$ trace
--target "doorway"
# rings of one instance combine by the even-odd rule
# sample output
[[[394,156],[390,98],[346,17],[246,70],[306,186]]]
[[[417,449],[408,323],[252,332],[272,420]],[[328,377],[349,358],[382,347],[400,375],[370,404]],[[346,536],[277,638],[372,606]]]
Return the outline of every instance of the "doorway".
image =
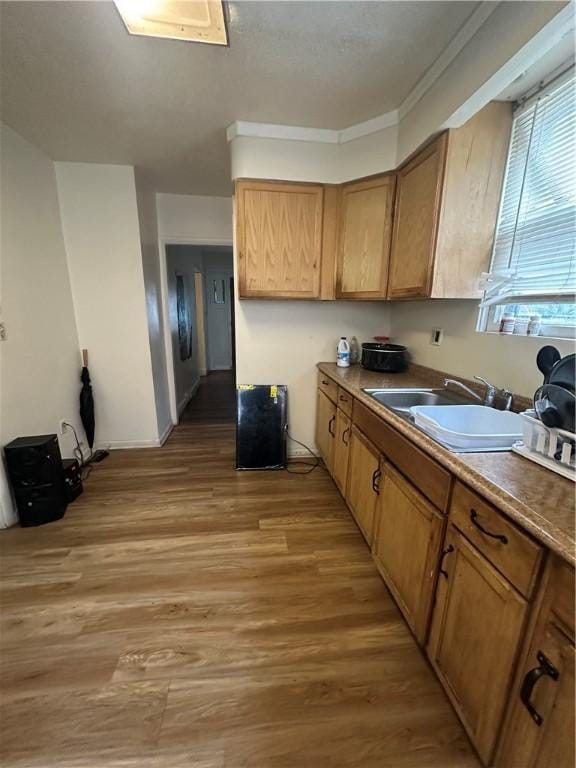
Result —
[[[227,398],[232,391],[231,401],[235,400],[234,296],[233,258],[231,246],[174,244],[166,243],[164,249],[166,276],[165,314],[167,325],[167,358],[171,396],[171,409],[173,422],[178,423],[189,403],[197,398],[196,411],[202,408],[209,409],[212,399],[205,397],[206,389],[219,383],[220,400]],[[217,374],[219,379],[226,379],[226,384],[216,380]]]

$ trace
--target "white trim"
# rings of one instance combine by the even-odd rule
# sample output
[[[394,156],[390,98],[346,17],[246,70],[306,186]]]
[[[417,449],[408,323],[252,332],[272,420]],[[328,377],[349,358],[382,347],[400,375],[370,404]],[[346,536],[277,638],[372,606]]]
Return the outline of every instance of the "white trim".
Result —
[[[575,6],[574,2],[570,2],[543,27],[465,102],[454,112],[442,127],[447,128],[453,128],[461,126],[491,100],[501,93],[511,83],[523,74],[532,64],[540,59],[550,50],[568,33],[574,29],[574,14]]]
[[[200,379],[198,378],[194,383],[185,393],[178,404],[178,417],[180,417],[190,401],[197,391],[200,384]]]
[[[437,81],[447,68],[485,23],[499,5],[499,1],[492,3],[481,3],[478,8],[470,17],[432,65],[419,80],[398,109],[400,120],[404,117]]]
[[[100,450],[140,449],[141,448],[153,448],[162,446],[160,438],[150,440],[120,441],[104,442],[95,442],[94,448]]]
[[[242,136],[262,138],[281,139],[322,143],[339,143],[339,131],[330,129],[314,128],[277,124],[237,121],[229,126],[227,130],[227,140],[231,141],[235,138]]]
[[[339,143],[346,143],[361,137],[375,133],[398,124],[399,122],[399,110],[395,110],[382,114],[376,117],[349,127],[338,132],[339,134]]]
[[[380,131],[398,124],[400,120],[404,117],[436,82],[446,69],[498,7],[499,2],[482,3],[466,22],[440,55],[406,97],[398,109],[392,110],[341,130],[241,121],[234,122],[227,129],[227,142],[239,137],[250,137],[336,144],[342,144]]]
[[[166,427],[162,433],[159,438],[159,444],[162,446],[166,441],[170,435],[173,430],[174,426],[171,422]]]

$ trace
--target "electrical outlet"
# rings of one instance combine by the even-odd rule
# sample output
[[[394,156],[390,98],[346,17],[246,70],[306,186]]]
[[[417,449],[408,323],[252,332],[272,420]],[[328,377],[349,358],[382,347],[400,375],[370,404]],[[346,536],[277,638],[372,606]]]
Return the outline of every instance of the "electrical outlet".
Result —
[[[444,329],[432,329],[431,342],[432,345],[439,345],[442,343],[444,334]]]
[[[64,420],[60,420],[59,425],[59,433],[61,436],[65,434],[67,432],[68,428],[66,425],[66,421]]]

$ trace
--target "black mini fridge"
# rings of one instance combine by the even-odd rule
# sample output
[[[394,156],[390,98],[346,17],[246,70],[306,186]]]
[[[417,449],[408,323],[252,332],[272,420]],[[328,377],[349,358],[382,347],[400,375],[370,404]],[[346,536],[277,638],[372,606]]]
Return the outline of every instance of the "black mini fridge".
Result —
[[[238,385],[237,390],[236,460],[236,469],[243,470],[286,469],[287,413],[287,385]]]

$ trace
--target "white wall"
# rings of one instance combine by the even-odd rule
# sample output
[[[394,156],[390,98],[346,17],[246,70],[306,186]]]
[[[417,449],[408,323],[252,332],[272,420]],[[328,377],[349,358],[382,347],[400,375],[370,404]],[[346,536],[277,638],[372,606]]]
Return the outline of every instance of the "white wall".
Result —
[[[288,384],[290,434],[295,438],[311,447],[315,448],[316,364],[320,361],[335,361],[337,344],[341,335],[356,336],[360,343],[371,340],[374,335],[388,335],[390,330],[390,308],[385,302],[307,302],[246,300],[236,303],[237,365],[237,380],[239,384]],[[289,445],[290,455],[305,454],[298,446]]]
[[[574,342],[530,337],[502,336],[475,332],[478,310],[478,301],[436,300],[432,301],[394,302],[392,312],[392,330],[395,340],[409,347],[414,362],[468,378],[479,374],[498,386],[507,388],[516,393],[530,397],[542,382],[542,376],[536,367],[535,358],[540,347],[546,344],[556,345],[563,355],[574,352]],[[444,338],[441,346],[435,346],[430,343],[432,328],[444,328]]]
[[[399,126],[397,159],[400,163],[431,135],[446,127],[458,127],[493,99],[531,64],[546,52],[555,41],[554,32],[544,29],[567,4],[553,1],[521,3],[521,13],[516,2],[502,2],[442,74],[401,120]]]
[[[7,339],[1,343],[0,400],[0,438],[2,446],[17,436],[58,432],[59,420],[64,419],[76,427],[80,438],[84,439],[78,412],[79,377],[81,360],[61,226],[53,162],[39,150],[3,125],[1,163],[1,285],[2,319],[6,325]],[[10,524],[16,520],[5,486],[0,478],[0,491],[4,513],[0,525]],[[71,458],[74,444],[72,433],[59,438],[63,456]]]
[[[195,273],[202,272],[202,255],[200,249],[184,245],[174,245],[166,247],[167,259],[168,293],[170,328],[172,348],[174,377],[175,383],[178,413],[180,414],[198,386],[200,378],[200,370],[198,352],[198,340],[196,316]],[[176,282],[176,273],[184,275],[193,330],[192,343],[192,356],[185,360],[180,360],[179,346]]]
[[[158,233],[160,238],[168,242],[232,244],[232,197],[216,197],[194,196],[157,193]]]
[[[391,126],[376,133],[343,143],[325,143],[310,141],[239,136],[230,141],[232,178],[261,178],[334,184],[392,169],[396,166],[397,126]]]
[[[154,392],[140,236],[133,167],[79,163],[57,163],[56,168],[64,237],[68,260],[80,346],[87,349],[96,405],[96,441],[99,446],[122,447],[156,445],[159,438]]]
[[[158,243],[158,235],[156,201],[155,193],[136,169],[135,177],[145,291],[149,341],[152,365],[153,381],[158,433],[161,439],[167,435],[172,425],[170,411],[168,381],[166,366],[165,338],[161,302],[161,276]]]

